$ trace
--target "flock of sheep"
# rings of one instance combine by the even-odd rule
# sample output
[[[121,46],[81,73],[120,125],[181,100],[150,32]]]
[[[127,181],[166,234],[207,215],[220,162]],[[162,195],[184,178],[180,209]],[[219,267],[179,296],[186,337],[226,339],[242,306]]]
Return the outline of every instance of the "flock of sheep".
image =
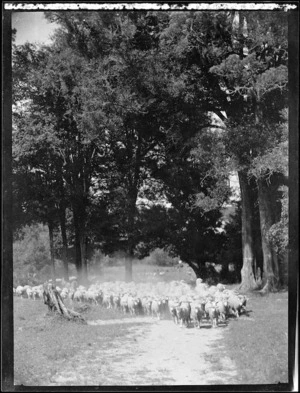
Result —
[[[240,294],[235,290],[226,289],[224,285],[209,286],[200,279],[197,279],[195,288],[183,281],[159,282],[155,284],[151,283],[127,283],[119,281],[101,283],[95,282],[87,288],[81,285],[77,286],[77,281],[66,282],[60,279],[56,288],[62,299],[67,299],[71,302],[95,304],[104,307],[119,310],[125,314],[138,315],[147,315],[159,319],[171,316],[175,323],[187,327],[193,325],[200,329],[202,322],[210,322],[213,327],[217,327],[220,321],[226,321],[230,314],[239,317],[241,313],[246,312],[247,297]],[[34,300],[43,298],[43,285],[32,287],[28,285],[14,288],[14,295],[22,297],[26,297]]]

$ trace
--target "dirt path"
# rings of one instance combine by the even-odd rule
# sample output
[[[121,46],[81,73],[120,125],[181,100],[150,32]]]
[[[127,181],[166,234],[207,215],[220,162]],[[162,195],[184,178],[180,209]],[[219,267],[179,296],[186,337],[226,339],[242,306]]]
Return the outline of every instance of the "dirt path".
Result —
[[[222,344],[223,328],[221,327],[214,329],[208,325],[202,327],[200,331],[194,328],[181,328],[169,320],[157,321],[149,318],[129,319],[105,321],[90,321],[89,325],[102,324],[129,323],[143,322],[143,325],[129,327],[129,335],[124,339],[116,340],[104,350],[91,349],[81,353],[65,364],[60,371],[51,378],[51,385],[79,385],[83,386],[98,385],[198,385],[233,384],[238,383],[234,365],[226,355]]]

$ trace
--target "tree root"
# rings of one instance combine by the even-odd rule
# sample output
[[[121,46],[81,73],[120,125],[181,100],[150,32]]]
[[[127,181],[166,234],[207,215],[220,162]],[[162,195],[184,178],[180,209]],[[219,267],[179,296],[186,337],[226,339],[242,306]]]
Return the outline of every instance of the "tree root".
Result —
[[[278,292],[279,289],[278,284],[278,280],[274,277],[271,279],[267,279],[267,280],[263,288],[259,291],[257,292],[259,293],[263,296],[271,292]]]
[[[85,319],[84,319],[80,313],[74,311],[69,309],[65,306],[61,297],[59,293],[56,289],[54,285],[50,283],[44,283],[43,288],[44,289],[43,294],[44,304],[46,304],[47,305],[49,310],[58,312],[61,315],[67,319],[70,320],[80,321],[81,322],[86,323]]]

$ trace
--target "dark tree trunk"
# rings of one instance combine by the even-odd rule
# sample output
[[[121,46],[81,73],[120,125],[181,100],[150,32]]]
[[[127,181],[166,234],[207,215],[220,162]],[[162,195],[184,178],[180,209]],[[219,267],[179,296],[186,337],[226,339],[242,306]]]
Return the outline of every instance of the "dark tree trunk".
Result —
[[[125,281],[129,282],[132,281],[132,263],[134,258],[135,238],[135,223],[136,207],[137,193],[137,189],[135,186],[133,190],[129,193],[129,199],[130,203],[128,213],[128,236],[127,255],[125,259]]]
[[[133,257],[133,253],[128,253],[128,254],[125,258],[125,281],[127,282],[131,282],[133,278],[132,271],[132,265]]]
[[[77,320],[86,323],[86,322],[82,316],[78,313],[74,311],[67,309],[63,302],[63,301],[59,293],[53,284],[45,283],[43,286],[43,294],[44,304],[48,305],[48,309],[51,311],[55,311],[57,312],[69,320]]]
[[[142,134],[139,129],[137,132],[137,140],[136,149],[133,148],[135,142],[132,142],[131,146],[128,146],[128,157],[132,157],[131,158],[133,164],[132,168],[132,172],[128,174],[128,233],[127,256],[125,259],[125,281],[132,281],[132,263],[134,258],[135,240],[135,227],[136,207],[136,203],[138,194],[140,178],[141,160],[142,155],[141,151],[142,147]]]
[[[288,283],[288,251],[285,251],[283,254],[278,257],[279,259],[279,269],[280,285],[286,287],[287,287]]]
[[[77,272],[79,282],[83,283],[84,279],[82,265],[82,257],[81,242],[82,234],[81,227],[80,216],[76,207],[77,206],[73,206],[73,212],[75,243],[75,264]]]
[[[54,245],[54,224],[52,220],[50,218],[48,221],[49,234],[50,248],[51,267],[51,273],[53,282],[55,282],[56,277],[55,272],[55,264]]]
[[[270,243],[268,236],[268,232],[270,228],[276,221],[277,211],[274,199],[275,189],[267,184],[266,180],[262,179],[257,179],[258,187],[258,196],[260,217],[263,258],[264,270],[263,275],[264,285],[263,292],[270,291],[274,291],[278,290],[280,282],[279,271],[279,263],[277,254]]]
[[[196,278],[199,278],[204,279],[205,277],[204,268],[203,264],[198,264],[190,262],[186,262],[193,270],[196,276]]]
[[[69,281],[68,264],[68,243],[67,239],[66,222],[66,218],[65,207],[61,204],[59,213],[60,215],[60,223],[62,239],[63,246],[62,251],[62,256],[64,271],[64,277],[65,281]]]
[[[241,193],[242,215],[242,238],[243,260],[243,266],[241,272],[241,278],[242,280],[240,288],[244,291],[250,290],[257,289],[257,284],[254,272],[256,264],[255,259],[254,245],[253,228],[253,209],[252,192],[251,187],[248,181],[247,174],[245,171],[239,171],[238,174]]]
[[[127,254],[125,258],[125,281],[127,282],[131,282],[133,277],[132,274],[132,265],[134,257],[134,233],[133,235],[134,227],[134,223],[135,213],[132,208],[129,214],[129,224],[128,243]]]
[[[87,269],[88,261],[88,237],[86,236],[84,236],[81,241],[82,262],[82,269],[83,275],[86,279],[88,276],[88,267]]]

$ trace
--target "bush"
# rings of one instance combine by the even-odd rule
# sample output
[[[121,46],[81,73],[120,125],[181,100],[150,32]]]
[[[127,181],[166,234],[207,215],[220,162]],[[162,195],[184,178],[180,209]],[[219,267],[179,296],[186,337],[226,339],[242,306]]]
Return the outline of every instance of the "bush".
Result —
[[[50,269],[51,263],[50,257],[49,240],[48,230],[47,227],[41,224],[36,224],[29,226],[25,226],[22,230],[21,236],[13,243],[14,284],[15,285],[35,285],[38,281],[39,272],[41,272],[43,268]]]
[[[153,251],[152,251],[148,257],[144,258],[144,262],[151,265],[164,266],[173,266],[178,264],[179,259],[178,257],[174,258],[168,255],[168,253],[162,249],[157,248]]]

